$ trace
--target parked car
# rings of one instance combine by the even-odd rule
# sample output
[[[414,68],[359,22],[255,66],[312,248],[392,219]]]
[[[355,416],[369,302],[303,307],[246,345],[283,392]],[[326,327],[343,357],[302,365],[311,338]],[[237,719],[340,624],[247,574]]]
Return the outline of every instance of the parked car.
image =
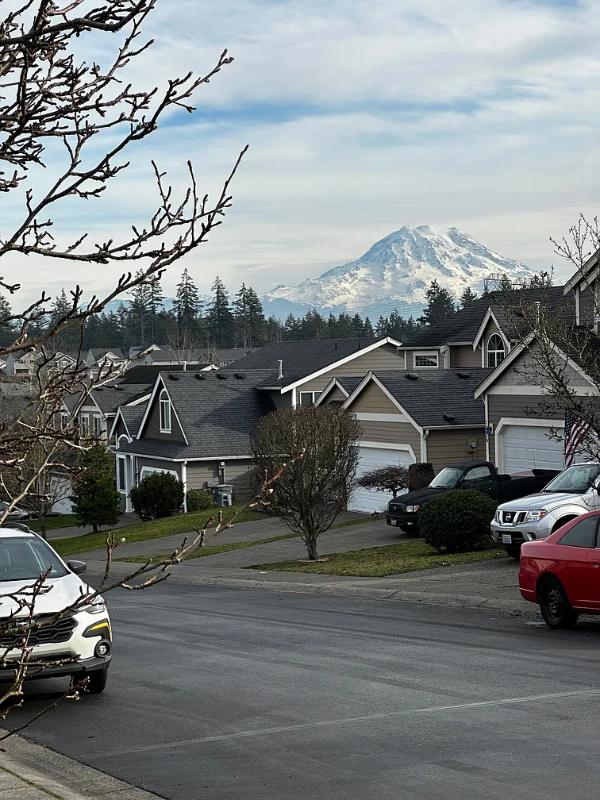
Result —
[[[598,527],[600,520],[600,510],[579,516],[543,540],[537,540],[524,543],[521,549],[519,580],[520,592],[525,599],[538,604],[546,624],[551,628],[569,628],[575,625],[580,613],[600,614],[600,543],[598,539]]]
[[[570,521],[583,514],[600,508],[600,465],[595,463],[573,465],[558,475],[539,493],[500,505],[491,526],[492,538],[504,547],[509,554],[518,559],[523,542],[544,539]]]
[[[96,597],[73,613],[62,616],[58,615],[81,598],[93,594],[94,590],[82,581],[79,575],[87,569],[85,563],[77,561],[64,562],[46,541],[20,523],[0,525],[0,625],[14,614],[9,628],[0,629],[0,652],[6,665],[0,668],[0,681],[14,680],[15,669],[9,664],[21,655],[20,643],[28,626],[29,609],[20,609],[17,600],[10,596],[29,586],[42,575],[49,572],[45,584],[50,591],[39,595],[34,608],[34,619],[41,627],[30,631],[28,645],[31,649],[32,666],[28,671],[27,679],[76,675],[88,678],[88,692],[97,693],[104,691],[111,658],[112,636],[109,616],[103,598]],[[40,670],[37,665],[58,661],[66,662]]]
[[[418,513],[422,505],[441,493],[451,489],[475,489],[485,493],[497,501],[502,502],[527,495],[542,488],[558,472],[547,470],[531,470],[531,476],[515,476],[499,474],[492,463],[485,461],[467,461],[441,470],[426,488],[404,494],[390,501],[386,515],[387,524],[398,527],[405,532],[418,532]]]
[[[15,506],[9,512],[6,517],[6,520],[28,520],[30,515],[29,512],[19,507]],[[7,502],[2,501],[0,504],[0,516],[9,508],[10,504]]]

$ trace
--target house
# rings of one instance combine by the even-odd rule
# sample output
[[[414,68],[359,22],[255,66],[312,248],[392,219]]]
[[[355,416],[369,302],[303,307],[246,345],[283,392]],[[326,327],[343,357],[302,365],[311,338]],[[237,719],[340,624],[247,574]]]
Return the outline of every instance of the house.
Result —
[[[147,474],[158,471],[168,472],[184,483],[185,491],[210,488],[221,483],[233,484],[235,496],[246,495],[254,489],[254,477],[250,441],[251,434],[262,417],[274,409],[269,393],[256,390],[271,375],[269,370],[240,370],[235,372],[211,371],[164,371],[159,374],[141,417],[130,409],[120,408],[112,426],[110,436],[115,445],[117,464],[117,484],[128,510],[132,510],[128,492]]]
[[[362,438],[359,444],[360,458],[358,476],[374,469],[392,464],[404,466],[420,462],[430,462],[437,473],[443,467],[471,458],[475,460],[485,458],[485,411],[483,402],[474,398],[474,391],[490,371],[477,366],[468,370],[370,371],[355,387],[346,379],[334,379],[318,400],[319,404],[339,401],[339,396],[349,392],[342,407],[355,413],[362,427]],[[384,510],[391,497],[387,493],[357,488],[348,506],[349,510],[368,512]]]
[[[529,303],[544,301],[551,309],[565,306],[565,296],[570,296],[570,292],[565,293],[566,287],[552,287],[524,289],[512,292],[496,292],[484,295],[472,304],[458,311],[451,317],[425,331],[414,340],[400,347],[405,361],[404,368],[408,370],[443,369],[461,369],[474,367],[494,368],[508,355],[519,340],[516,314],[512,312],[511,305],[516,311],[517,304],[523,300]]]
[[[214,364],[187,364],[175,364],[167,367],[158,365],[140,366],[131,366],[119,379],[118,383],[123,386],[131,384],[146,384],[152,387],[160,372],[166,369],[170,372],[187,371],[209,371],[218,369]]]
[[[327,339],[312,341],[293,341],[272,343],[253,352],[222,371],[237,370],[264,370],[270,376],[258,390],[269,394],[273,404],[276,408],[312,405],[334,377],[363,377],[371,370],[391,370],[404,368],[403,356],[399,355],[400,342],[388,337],[376,339]]]
[[[238,361],[253,352],[253,349],[237,348],[216,348],[209,347],[202,348],[194,352],[192,360],[201,363],[213,363],[218,367],[224,367]]]
[[[126,360],[124,355],[120,348],[90,348],[82,359],[90,377],[97,377],[99,373],[107,374],[111,370],[114,372],[125,368]]]
[[[88,435],[99,437],[102,442],[109,443],[109,433],[119,406],[138,405],[148,400],[152,389],[152,382],[129,384],[119,383],[93,388],[85,399],[77,414],[81,432],[84,437]],[[81,395],[72,395],[64,397],[65,413],[72,415],[77,407],[81,399]]]
[[[6,365],[4,370],[6,375],[13,376],[19,376],[30,378],[34,375],[39,366],[42,361],[42,355],[34,350],[21,350],[8,353],[5,359]],[[71,354],[57,351],[47,363],[45,367],[48,371],[57,372],[70,370],[76,367],[78,363],[78,354]]]
[[[136,346],[129,348],[129,358],[131,362],[131,367],[141,365],[152,365],[169,366],[179,363],[179,355],[168,345],[159,345],[152,343],[153,344]]]

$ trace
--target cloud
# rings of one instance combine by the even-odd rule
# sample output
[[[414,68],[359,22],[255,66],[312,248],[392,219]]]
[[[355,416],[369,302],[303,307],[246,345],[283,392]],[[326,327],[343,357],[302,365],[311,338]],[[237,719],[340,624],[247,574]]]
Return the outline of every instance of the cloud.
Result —
[[[543,269],[555,260],[548,236],[562,236],[582,211],[593,216],[598,207],[598,131],[600,124],[598,40],[600,21],[591,3],[544,0],[365,0],[318,3],[313,0],[222,0],[218,5],[182,0],[160,4],[145,33],[157,42],[129,71],[128,77],[145,86],[164,85],[167,77],[193,69],[206,73],[225,46],[237,60],[197,94],[198,114],[174,113],[159,132],[133,156],[131,169],[115,183],[102,201],[70,205],[57,217],[64,235],[91,227],[95,235],[107,237],[152,212],[150,157],[171,172],[176,188],[183,191],[186,157],[194,161],[202,186],[214,193],[246,141],[252,146],[234,186],[235,205],[226,221],[206,245],[187,258],[185,264],[205,291],[219,272],[233,290],[243,280],[261,290],[315,276],[330,267],[359,257],[373,242],[405,224],[457,225],[498,252]],[[30,293],[43,276],[57,286],[69,285],[82,271],[60,264],[49,265],[27,260],[25,285]],[[101,290],[118,269],[85,272],[85,285]],[[87,58],[106,59],[107,40],[100,38],[87,43]],[[166,293],[173,291],[183,265],[172,268],[164,281]],[[5,209],[4,226],[15,217],[14,208]]]

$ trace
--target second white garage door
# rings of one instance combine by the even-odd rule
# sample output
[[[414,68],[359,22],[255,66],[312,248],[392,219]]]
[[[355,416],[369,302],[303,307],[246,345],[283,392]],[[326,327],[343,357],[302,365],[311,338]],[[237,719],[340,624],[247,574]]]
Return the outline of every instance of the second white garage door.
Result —
[[[408,451],[402,451],[373,447],[362,446],[359,448],[360,454],[360,460],[357,475],[359,477],[375,469],[391,465],[409,466],[414,460]],[[389,493],[365,489],[357,487],[353,493],[348,505],[348,510],[369,513],[384,511],[393,495]]]
[[[507,426],[500,432],[502,453],[502,472],[507,473],[513,473],[534,468],[560,470],[564,469],[563,443],[550,437],[550,428],[539,426]]]

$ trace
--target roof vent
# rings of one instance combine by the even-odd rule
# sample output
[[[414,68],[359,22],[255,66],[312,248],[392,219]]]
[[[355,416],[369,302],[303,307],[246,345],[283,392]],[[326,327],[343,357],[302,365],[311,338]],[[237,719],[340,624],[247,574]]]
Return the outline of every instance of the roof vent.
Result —
[[[469,373],[463,372],[458,372],[458,377],[461,379],[468,379],[471,377]]]
[[[279,358],[278,363],[278,380],[281,380],[283,377],[283,360]]]
[[[405,375],[406,379],[413,381],[415,381],[419,379],[419,375],[413,372],[410,372]]]
[[[177,381],[179,380],[179,376],[175,374],[169,374],[169,379],[173,381]]]
[[[245,379],[245,374],[241,373],[235,373],[235,378],[238,379],[242,380]]]
[[[454,422],[456,418],[455,415],[445,413],[443,416],[446,421],[449,422]]]
[[[113,388],[117,391],[123,391],[122,387],[120,386],[113,386],[115,387],[111,387]]]
[[[227,378],[227,375],[221,372],[216,372],[216,375],[217,379],[224,380],[228,379]]]
[[[205,375],[199,372],[196,372],[195,374],[195,378],[198,380],[205,380]]]

